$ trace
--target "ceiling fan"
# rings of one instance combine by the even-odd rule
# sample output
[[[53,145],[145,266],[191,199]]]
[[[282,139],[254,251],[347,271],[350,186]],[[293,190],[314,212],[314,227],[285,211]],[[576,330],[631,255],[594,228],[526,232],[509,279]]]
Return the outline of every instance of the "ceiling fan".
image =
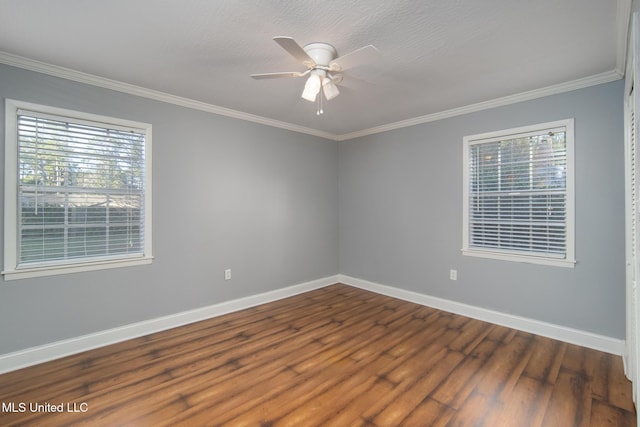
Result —
[[[292,77],[308,77],[302,93],[302,98],[311,102],[317,102],[317,114],[323,114],[322,103],[323,94],[327,101],[334,98],[340,94],[337,85],[342,82],[344,71],[376,60],[379,52],[373,45],[368,45],[337,58],[337,50],[331,44],[320,42],[311,43],[302,47],[291,37],[279,36],[272,39],[308,69],[302,72],[298,71],[251,74],[253,79],[262,79]]]

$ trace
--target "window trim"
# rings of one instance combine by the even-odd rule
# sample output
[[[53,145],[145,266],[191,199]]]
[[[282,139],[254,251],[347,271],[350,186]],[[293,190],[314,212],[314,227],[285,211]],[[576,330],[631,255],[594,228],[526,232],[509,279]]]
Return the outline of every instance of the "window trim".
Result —
[[[562,120],[473,135],[463,137],[463,206],[462,255],[511,261],[573,268],[576,262],[575,257],[575,189],[574,164],[575,160],[574,153],[574,118]],[[551,255],[519,253],[505,249],[495,249],[471,247],[469,243],[469,188],[470,146],[475,144],[492,142],[527,133],[538,132],[560,127],[565,128],[566,136],[566,222],[566,228],[565,257]]]
[[[152,128],[150,124],[31,103],[9,99],[5,99],[5,167],[4,176],[5,180],[4,209],[4,262],[2,274],[5,280],[21,279],[132,266],[150,264],[153,258],[152,249]],[[49,264],[45,262],[30,266],[18,266],[18,163],[18,111],[21,109],[29,110],[62,117],[67,117],[71,120],[96,122],[108,125],[136,128],[145,133],[144,218],[145,231],[144,236],[143,255],[129,255],[67,260],[53,262]]]

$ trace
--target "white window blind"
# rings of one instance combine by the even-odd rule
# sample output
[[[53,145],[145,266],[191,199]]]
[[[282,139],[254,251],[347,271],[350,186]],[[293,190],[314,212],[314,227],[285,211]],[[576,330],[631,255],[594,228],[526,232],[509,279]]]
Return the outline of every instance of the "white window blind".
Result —
[[[520,260],[545,259],[572,260],[573,220],[572,201],[572,157],[568,148],[572,138],[568,123],[555,123],[506,131],[492,136],[485,135],[465,138],[465,238],[462,251],[477,251],[485,255],[497,254],[521,256]]]
[[[132,129],[109,127],[96,123],[65,120],[39,113],[20,110],[18,114],[19,178],[19,264],[126,254],[142,254],[144,238],[144,134]]]
[[[112,122],[91,119],[109,119],[80,113],[76,116],[54,114],[58,112],[71,112],[43,107],[44,112],[37,109],[16,108],[10,128],[15,127],[14,143],[8,139],[8,144],[15,144],[15,148],[7,147],[8,158],[14,156],[17,168],[7,167],[8,181],[16,184],[7,184],[8,201],[15,196],[13,207],[6,207],[5,212],[14,208],[16,213],[7,215],[6,219],[15,218],[15,242],[5,241],[5,251],[10,250],[9,258],[5,255],[5,273],[87,264],[107,264],[115,261],[150,258],[150,212],[147,208],[150,201],[148,159],[150,128],[130,126],[125,121],[116,119]]]

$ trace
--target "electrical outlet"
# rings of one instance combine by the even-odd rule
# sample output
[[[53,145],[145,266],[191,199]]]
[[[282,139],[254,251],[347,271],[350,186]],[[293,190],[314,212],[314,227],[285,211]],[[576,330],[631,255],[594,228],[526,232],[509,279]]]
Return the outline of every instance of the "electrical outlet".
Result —
[[[455,281],[457,280],[457,270],[453,269],[451,269],[450,272],[450,280]]]
[[[224,276],[225,280],[231,280],[231,269],[225,269]]]

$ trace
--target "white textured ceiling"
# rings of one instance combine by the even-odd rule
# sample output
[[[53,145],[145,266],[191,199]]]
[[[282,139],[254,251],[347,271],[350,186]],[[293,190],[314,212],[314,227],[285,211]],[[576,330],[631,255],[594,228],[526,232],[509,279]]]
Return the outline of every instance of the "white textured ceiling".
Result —
[[[0,0],[0,52],[0,61],[15,65],[17,56],[188,99],[264,118],[334,135],[352,134],[475,104],[572,82],[612,80],[621,77],[629,0],[328,0],[320,1],[264,0],[248,1],[214,0],[119,0],[99,1],[77,0]],[[253,80],[250,73],[305,70],[303,66],[273,41],[272,36],[292,36],[302,45],[319,40],[336,46],[339,56],[371,43],[381,51],[381,62],[351,70],[356,77],[370,81],[373,86],[356,89],[341,88],[341,95],[325,104],[325,115],[315,116],[315,105],[300,98],[304,79]]]

